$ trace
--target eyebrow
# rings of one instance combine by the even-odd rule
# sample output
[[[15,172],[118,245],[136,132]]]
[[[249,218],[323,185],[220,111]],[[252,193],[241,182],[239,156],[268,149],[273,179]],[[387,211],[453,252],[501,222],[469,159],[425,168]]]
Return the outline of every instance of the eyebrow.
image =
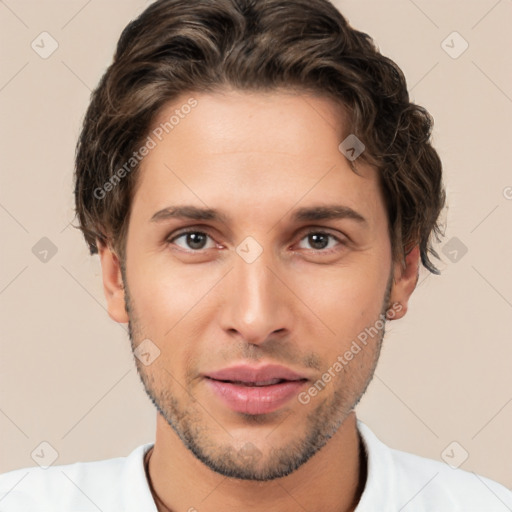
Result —
[[[327,206],[317,206],[300,208],[294,212],[292,219],[296,221],[311,221],[335,219],[342,219],[346,218],[355,220],[361,223],[368,223],[365,217],[356,211],[349,207],[340,205],[329,205]]]
[[[195,220],[206,220],[227,222],[227,216],[224,214],[214,209],[197,207],[195,206],[188,205],[184,206],[168,207],[158,211],[151,217],[150,222],[160,222],[175,218],[185,218]]]
[[[349,207],[340,205],[329,205],[323,206],[302,207],[294,211],[291,219],[296,222],[305,221],[314,221],[336,219],[351,219],[363,223],[367,223],[365,217],[356,211]],[[193,220],[212,221],[219,221],[227,224],[229,219],[226,214],[215,209],[198,207],[189,205],[184,206],[168,207],[158,211],[151,217],[150,222],[159,223],[174,218],[184,218]]]

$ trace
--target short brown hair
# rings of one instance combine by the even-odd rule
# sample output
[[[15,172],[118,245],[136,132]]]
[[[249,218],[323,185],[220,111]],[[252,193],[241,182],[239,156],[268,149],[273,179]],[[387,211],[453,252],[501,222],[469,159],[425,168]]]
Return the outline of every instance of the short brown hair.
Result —
[[[394,62],[380,53],[369,36],[352,28],[336,8],[327,0],[157,0],[125,28],[119,40],[113,61],[93,93],[76,150],[75,189],[76,214],[91,254],[97,253],[96,239],[111,246],[124,262],[127,227],[137,176],[138,165],[120,179],[118,172],[147,136],[153,121],[164,105],[186,92],[214,92],[217,88],[228,87],[249,91],[269,91],[280,88],[296,89],[322,95],[342,103],[349,113],[350,129],[366,146],[361,158],[377,167],[389,217],[390,233],[394,259],[400,262],[412,247],[419,245],[423,265],[432,272],[439,273],[429,257],[438,255],[432,245],[433,239],[439,240],[441,231],[438,219],[445,200],[440,159],[430,142],[433,119],[424,108],[410,102],[403,73]],[[108,194],[98,194],[110,182]]]

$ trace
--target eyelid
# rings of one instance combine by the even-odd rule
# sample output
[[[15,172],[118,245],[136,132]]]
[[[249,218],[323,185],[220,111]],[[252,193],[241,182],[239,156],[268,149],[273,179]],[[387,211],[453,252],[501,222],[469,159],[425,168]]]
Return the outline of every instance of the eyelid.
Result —
[[[312,226],[314,227],[309,227],[305,228],[303,237],[309,234],[317,234],[317,233],[329,235],[341,241],[343,239],[348,239],[348,237],[344,234],[329,228],[317,226]]]
[[[211,236],[207,231],[207,229],[203,227],[197,226],[190,226],[179,230],[170,234],[165,238],[168,240],[172,240],[181,236],[188,233],[194,233],[199,232],[209,235],[207,236]]]

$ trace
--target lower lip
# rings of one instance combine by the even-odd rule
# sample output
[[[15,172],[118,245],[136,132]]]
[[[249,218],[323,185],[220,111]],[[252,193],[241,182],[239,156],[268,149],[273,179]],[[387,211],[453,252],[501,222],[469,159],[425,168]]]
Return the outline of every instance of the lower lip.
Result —
[[[305,380],[295,381],[286,381],[277,384],[266,386],[247,386],[215,380],[207,377],[206,382],[221,400],[233,410],[237,412],[255,415],[260,414],[270,413],[278,409],[293,397],[297,395],[306,382]]]

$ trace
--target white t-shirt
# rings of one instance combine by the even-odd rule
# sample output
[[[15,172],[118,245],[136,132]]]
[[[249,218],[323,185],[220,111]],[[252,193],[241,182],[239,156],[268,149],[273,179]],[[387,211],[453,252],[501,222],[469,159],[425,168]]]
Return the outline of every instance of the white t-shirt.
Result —
[[[512,492],[503,485],[473,473],[453,468],[443,462],[428,459],[390,448],[380,441],[366,425],[358,419],[357,426],[362,437],[367,454],[367,481],[356,512],[424,512],[512,512]],[[157,512],[146,477],[143,462],[144,456],[154,443],[147,443],[136,448],[129,456],[105,460],[56,466],[19,469],[0,475],[0,512]]]

